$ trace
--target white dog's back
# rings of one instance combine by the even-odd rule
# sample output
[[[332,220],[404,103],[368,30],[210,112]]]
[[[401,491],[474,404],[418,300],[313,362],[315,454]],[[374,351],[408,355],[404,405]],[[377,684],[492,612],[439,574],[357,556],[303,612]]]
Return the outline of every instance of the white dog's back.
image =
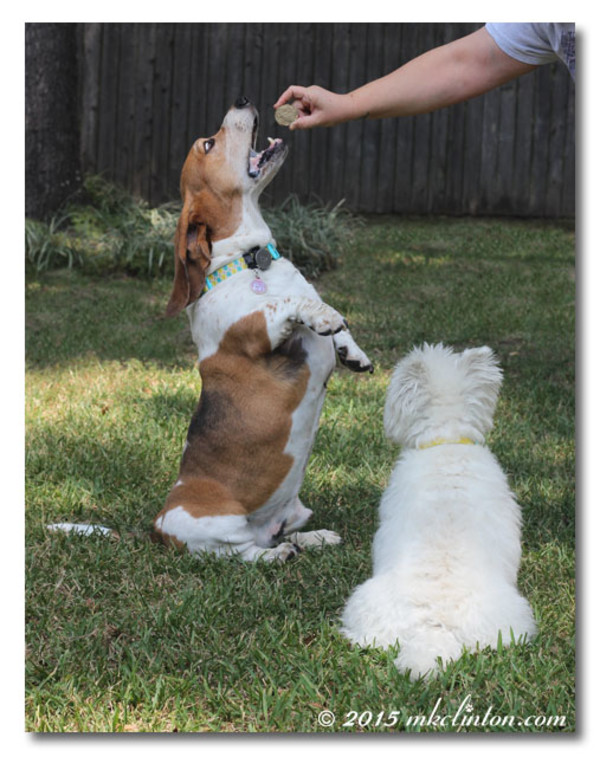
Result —
[[[414,678],[433,669],[438,656],[445,662],[460,655],[464,647],[473,650],[477,646],[496,645],[500,632],[505,643],[536,632],[530,607],[515,587],[520,558],[520,511],[498,462],[486,447],[473,443],[473,436],[490,427],[501,376],[490,349],[469,350],[468,361],[472,366],[480,360],[489,364],[473,368],[485,377],[486,400],[481,398],[483,387],[473,386],[473,376],[469,377],[472,406],[487,414],[467,428],[464,402],[460,396],[460,356],[440,347],[415,351],[398,366],[388,393],[385,422],[388,435],[412,440],[416,448],[405,449],[396,465],[380,505],[380,523],[373,545],[373,577],[357,588],[344,609],[342,632],[355,643],[387,647],[398,642],[402,648],[396,663],[401,670],[410,669]],[[441,396],[439,371],[445,371],[454,395],[449,403]],[[434,362],[438,387],[432,392],[428,368]],[[454,417],[451,411],[452,402],[458,407]],[[455,437],[444,436],[453,428]]]

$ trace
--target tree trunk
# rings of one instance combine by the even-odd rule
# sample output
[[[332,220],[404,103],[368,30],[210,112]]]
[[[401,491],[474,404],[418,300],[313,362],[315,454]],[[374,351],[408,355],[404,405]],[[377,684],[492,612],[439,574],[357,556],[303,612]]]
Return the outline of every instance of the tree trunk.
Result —
[[[78,77],[76,24],[54,23],[28,23],[25,30],[26,52],[26,216],[41,219],[54,212],[79,185],[81,180],[80,169],[79,126],[77,101]]]

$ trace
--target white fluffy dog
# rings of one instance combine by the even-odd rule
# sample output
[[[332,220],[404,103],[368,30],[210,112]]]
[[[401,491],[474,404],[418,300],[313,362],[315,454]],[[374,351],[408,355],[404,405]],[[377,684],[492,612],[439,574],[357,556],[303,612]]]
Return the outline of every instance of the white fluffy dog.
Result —
[[[520,510],[494,455],[483,445],[486,432],[491,429],[502,373],[490,348],[467,349],[461,355],[439,344],[415,349],[397,365],[388,390],[384,413],[384,425],[387,436],[404,447],[380,504],[380,524],[373,543],[373,577],[355,589],[344,609],[342,633],[356,644],[388,647],[400,643],[400,653],[395,662],[401,673],[410,669],[412,678],[436,673],[437,657],[445,664],[467,650],[497,645],[500,632],[503,643],[535,636],[536,628],[530,605],[519,593],[516,584],[520,560]]]

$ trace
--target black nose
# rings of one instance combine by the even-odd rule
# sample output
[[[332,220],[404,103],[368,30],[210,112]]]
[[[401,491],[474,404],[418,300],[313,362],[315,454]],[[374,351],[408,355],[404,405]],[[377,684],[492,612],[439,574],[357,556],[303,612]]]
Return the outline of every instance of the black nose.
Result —
[[[234,104],[235,107],[239,109],[246,107],[250,104],[250,101],[244,96],[239,96],[236,100]]]

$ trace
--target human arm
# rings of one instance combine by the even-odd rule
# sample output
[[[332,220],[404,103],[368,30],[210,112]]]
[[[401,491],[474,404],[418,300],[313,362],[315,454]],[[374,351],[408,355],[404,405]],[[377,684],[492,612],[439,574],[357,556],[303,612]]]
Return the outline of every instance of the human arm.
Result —
[[[484,27],[471,34],[442,46],[431,49],[391,73],[346,94],[337,94],[317,86],[303,87],[294,85],[288,88],[275,103],[275,108],[292,98],[300,116],[289,128],[294,129],[311,128],[315,126],[329,126],[364,117],[375,118],[416,115],[429,112],[475,97],[527,72],[534,70],[536,66],[518,61],[502,51]]]

